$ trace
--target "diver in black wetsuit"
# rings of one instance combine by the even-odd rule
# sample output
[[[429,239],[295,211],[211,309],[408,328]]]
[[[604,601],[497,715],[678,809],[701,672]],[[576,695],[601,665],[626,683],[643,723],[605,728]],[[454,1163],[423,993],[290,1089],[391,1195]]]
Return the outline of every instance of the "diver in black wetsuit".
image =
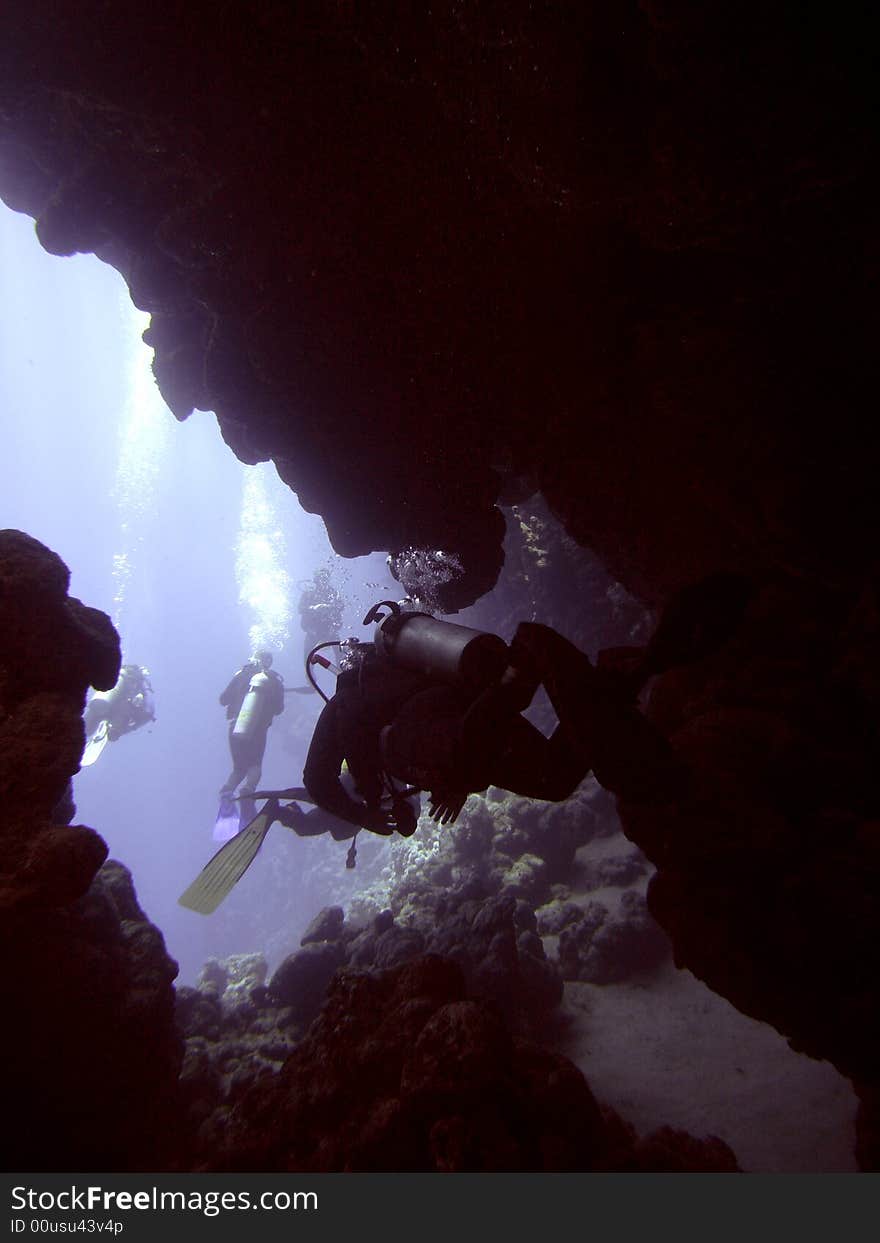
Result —
[[[430,792],[430,815],[441,824],[455,821],[468,794],[492,785],[526,797],[558,802],[568,797],[591,770],[603,787],[627,801],[666,800],[681,790],[685,773],[670,744],[638,710],[636,697],[650,676],[710,652],[728,636],[752,592],[749,584],[734,575],[718,575],[680,593],[669,606],[646,649],[600,654],[599,666],[555,630],[536,623],[521,623],[508,647],[498,636],[481,634],[425,615],[394,613],[381,622],[374,645],[362,644],[358,667],[343,672],[316,725],[304,770],[304,784],[317,805],[350,823],[387,836],[396,825],[380,801],[396,780]],[[558,726],[548,739],[521,715],[542,683],[558,718]],[[361,800],[351,798],[338,779],[345,760]],[[377,605],[367,620],[377,620]]]
[[[670,746],[636,710],[631,686],[624,680],[602,677],[576,647],[547,627],[522,624],[508,650],[509,662],[499,678],[483,688],[447,682],[433,675],[399,667],[365,645],[361,669],[340,675],[335,694],[325,707],[315,728],[304,771],[304,785],[318,806],[351,823],[387,835],[395,826],[379,802],[394,779],[430,791],[431,816],[442,824],[455,820],[468,794],[493,785],[527,797],[556,801],[569,797],[592,768],[604,786],[631,799],[666,785],[676,767]],[[521,715],[542,682],[560,721],[549,739]],[[351,798],[338,780],[345,759],[363,802]]]
[[[392,779],[384,764],[381,748],[382,730],[393,722],[401,708],[415,696],[435,683],[418,672],[396,668],[373,652],[368,645],[351,650],[351,666],[339,674],[335,693],[324,708],[315,727],[303,775],[305,786],[317,806],[352,825],[385,835],[392,832],[395,824],[381,804],[390,793],[393,798]],[[353,798],[339,778],[345,763],[355,791],[363,801]]]

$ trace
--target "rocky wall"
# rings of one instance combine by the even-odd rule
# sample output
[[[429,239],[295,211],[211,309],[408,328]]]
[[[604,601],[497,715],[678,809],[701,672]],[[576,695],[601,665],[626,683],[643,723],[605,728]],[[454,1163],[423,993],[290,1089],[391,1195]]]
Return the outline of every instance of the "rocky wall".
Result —
[[[130,1170],[165,1166],[175,1161],[173,1120],[182,1047],[173,1022],[175,963],[168,957],[161,934],[140,910],[129,873],[119,863],[105,862],[108,847],[93,829],[68,823],[76,814],[69,792],[70,779],[78,769],[85,739],[82,717],[88,685],[107,690],[115,684],[120,664],[119,639],[106,615],[68,596],[69,573],[58,556],[19,530],[0,531],[0,796],[3,848],[0,869],[0,942],[5,973],[6,1013],[0,1038],[0,1059],[4,1068],[4,1168],[11,1170]]]
[[[743,1011],[773,1025],[800,1051],[828,1060],[852,1080],[863,1101],[859,1156],[864,1168],[876,1169],[877,1042],[880,1035],[877,926],[880,919],[880,793],[878,786],[877,615],[873,587],[858,602],[795,580],[769,582],[754,598],[735,637],[713,656],[659,678],[651,690],[646,711],[688,766],[686,784],[680,799],[652,804],[619,804],[624,830],[658,869],[648,888],[649,909],[674,942],[675,959]]]
[[[303,1036],[301,1019],[279,994],[292,979],[270,982],[268,992],[253,979],[249,1000],[239,993],[227,997],[227,967],[217,963],[198,989],[183,990],[178,1016],[189,1047],[183,1076],[197,1168],[237,1171],[404,1172],[580,1171],[657,1172],[734,1172],[739,1168],[730,1148],[714,1136],[702,1140],[667,1127],[642,1138],[612,1110],[599,1106],[580,1072],[567,1059],[511,1034],[498,1008],[485,999],[469,997],[460,968],[445,958],[415,954],[408,962],[378,970],[349,968],[334,975],[322,1011]],[[314,940],[305,947],[332,946],[334,941]],[[314,935],[341,931],[335,926],[316,929]],[[297,1045],[279,1066],[291,1038]],[[237,976],[241,959],[227,965]]]

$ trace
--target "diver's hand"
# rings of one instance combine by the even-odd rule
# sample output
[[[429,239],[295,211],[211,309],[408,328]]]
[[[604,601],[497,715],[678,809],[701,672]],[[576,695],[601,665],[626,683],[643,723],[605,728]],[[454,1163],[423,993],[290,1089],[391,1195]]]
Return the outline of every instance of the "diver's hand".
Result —
[[[450,791],[439,793],[431,792],[429,796],[429,814],[432,820],[441,825],[455,822],[468,796],[467,792]]]
[[[305,818],[305,814],[296,802],[291,802],[282,806],[279,805],[275,814],[277,821],[285,827],[295,831],[300,827]]]
[[[410,837],[416,830],[418,822],[417,812],[408,801],[402,798],[396,798],[392,804],[391,813],[396,830],[401,836]]]
[[[393,833],[395,825],[390,813],[384,811],[380,808],[368,808],[362,822],[362,827],[370,831],[383,836],[388,836]]]

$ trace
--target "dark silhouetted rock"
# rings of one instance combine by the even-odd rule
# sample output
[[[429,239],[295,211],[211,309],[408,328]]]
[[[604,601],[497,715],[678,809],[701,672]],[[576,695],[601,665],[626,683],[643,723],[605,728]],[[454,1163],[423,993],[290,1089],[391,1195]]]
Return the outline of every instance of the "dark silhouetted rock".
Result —
[[[168,956],[161,934],[140,911],[129,873],[118,863],[102,868],[108,847],[92,829],[50,821],[79,765],[84,739],[81,716],[89,684],[106,689],[116,683],[120,643],[106,616],[67,598],[68,570],[54,553],[19,531],[0,532],[0,797],[4,806],[2,864],[0,868],[0,940],[8,985],[16,999],[16,1021],[4,1025],[0,1054],[7,1073],[6,1110],[18,1120],[7,1136],[7,1168],[127,1170],[164,1167],[177,1157],[179,1136],[174,1125],[182,1045],[173,1020],[175,963]]]
[[[200,1037],[206,1040],[215,1040],[219,1038],[223,1015],[222,1005],[216,993],[205,989],[181,986],[176,989],[176,1021],[179,1029],[185,1038]]]
[[[260,1079],[221,1119],[207,1137],[214,1155],[210,1168],[241,1171],[411,1171],[594,1170],[651,1167],[653,1148],[640,1151],[636,1134],[609,1109],[600,1109],[582,1075],[568,1060],[511,1035],[496,1007],[463,996],[464,980],[454,964],[432,955],[384,972],[341,971],[332,983],[324,1010],[276,1077]],[[683,1135],[676,1150],[680,1168],[729,1168],[729,1149],[715,1155],[724,1160],[714,1166],[701,1143]],[[657,1157],[669,1167],[668,1145]]]
[[[425,939],[419,931],[395,926],[389,928],[378,936],[375,943],[374,963],[377,967],[384,968],[393,967],[416,958],[425,950]]]
[[[324,998],[327,986],[343,960],[344,951],[340,943],[333,942],[321,942],[307,945],[283,960],[269,981],[269,993],[282,1004],[288,1007],[295,1018],[302,1022],[309,1022],[319,1010]]]
[[[301,946],[316,942],[338,940],[342,934],[344,919],[343,907],[335,906],[323,908],[308,926],[300,941]]]
[[[591,900],[579,920],[564,925],[559,934],[559,964],[564,978],[601,984],[614,983],[655,967],[668,958],[670,950],[668,938],[649,915],[644,897],[635,890],[623,893],[617,912],[612,915],[604,904]]]

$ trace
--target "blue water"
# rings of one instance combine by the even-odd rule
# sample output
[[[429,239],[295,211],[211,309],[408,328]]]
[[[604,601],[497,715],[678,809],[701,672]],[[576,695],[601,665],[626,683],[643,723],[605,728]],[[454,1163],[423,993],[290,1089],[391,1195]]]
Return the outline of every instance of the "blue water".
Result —
[[[4,296],[0,316],[0,397],[5,435],[0,463],[0,526],[23,529],[59,554],[71,570],[71,594],[115,617],[125,660],[148,666],[156,699],[157,722],[108,746],[98,763],[75,776],[76,820],[102,834],[112,855],[132,870],[141,906],[163,932],[185,982],[194,982],[206,957],[263,948],[270,887],[275,956],[297,947],[299,933],[323,899],[320,876],[344,872],[344,851],[273,828],[260,858],[219,913],[206,918],[178,907],[177,898],[216,849],[211,836],[219,789],[229,770],[225,715],[217,696],[248,655],[260,609],[240,601],[242,506],[247,471],[272,510],[268,546],[280,554],[262,573],[277,630],[279,583],[285,584],[290,636],[274,658],[287,686],[303,684],[302,637],[296,608],[300,590],[318,566],[327,565],[347,600],[346,628],[355,634],[368,604],[393,589],[380,554],[344,563],[332,552],[321,519],[304,513],[269,464],[245,468],[222,442],[213,413],[200,411],[180,425],[162,405],[148,372],[150,353],[139,339],[148,321],[131,306],[120,274],[93,256],[52,257],[38,245],[31,219],[0,206],[0,264]],[[310,733],[322,702],[316,696],[288,695],[286,710],[271,729],[262,773],[264,786],[299,785]],[[390,585],[381,592],[365,585],[377,580]]]

